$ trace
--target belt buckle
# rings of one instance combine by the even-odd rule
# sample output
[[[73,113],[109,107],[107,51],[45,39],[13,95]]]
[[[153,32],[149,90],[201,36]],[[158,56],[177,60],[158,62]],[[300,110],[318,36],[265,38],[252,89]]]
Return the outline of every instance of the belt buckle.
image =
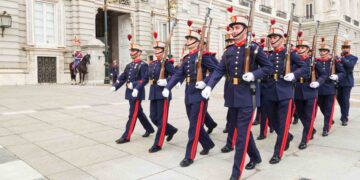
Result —
[[[154,80],[152,80],[154,79],[150,80],[150,85],[153,85],[154,84]]]
[[[304,81],[303,77],[300,77],[300,83],[303,84],[304,82]]]
[[[233,85],[238,85],[239,81],[239,79],[237,78],[233,78]]]
[[[275,73],[274,76],[274,80],[277,81],[278,81],[278,73]]]

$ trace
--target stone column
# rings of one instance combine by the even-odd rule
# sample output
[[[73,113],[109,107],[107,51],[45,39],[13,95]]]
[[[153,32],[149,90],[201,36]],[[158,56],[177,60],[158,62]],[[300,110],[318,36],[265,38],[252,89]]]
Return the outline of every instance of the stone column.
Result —
[[[105,45],[99,40],[95,38],[91,38],[85,45],[81,46],[82,51],[83,50],[85,56],[86,53],[91,55],[90,64],[88,64],[88,73],[85,78],[86,78],[87,85],[88,84],[103,84],[104,78],[105,69],[104,68],[105,58],[103,53]]]

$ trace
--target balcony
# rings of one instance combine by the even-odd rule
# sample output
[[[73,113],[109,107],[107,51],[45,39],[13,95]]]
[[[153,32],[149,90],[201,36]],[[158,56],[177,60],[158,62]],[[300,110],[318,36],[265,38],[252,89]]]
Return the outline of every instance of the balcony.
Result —
[[[246,0],[239,0],[239,4],[242,6],[249,7],[250,3]]]
[[[359,26],[359,21],[355,20],[353,20],[353,24],[356,26]]]
[[[314,21],[314,16],[304,16],[306,17],[302,18],[302,21],[305,22],[309,22]]]
[[[260,5],[259,8],[260,6],[260,11],[270,14],[272,13],[272,8],[268,6],[264,5]]]
[[[282,11],[277,10],[276,12],[276,16],[281,18],[286,19],[287,17],[287,13],[286,13]]]
[[[350,17],[346,15],[344,15],[344,20],[347,22],[351,23],[351,17]]]

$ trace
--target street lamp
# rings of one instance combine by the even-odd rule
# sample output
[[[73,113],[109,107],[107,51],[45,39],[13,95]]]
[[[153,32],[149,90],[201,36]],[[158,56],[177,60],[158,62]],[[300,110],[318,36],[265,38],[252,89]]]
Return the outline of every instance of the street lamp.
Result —
[[[169,31],[168,35],[170,35],[171,27],[171,18],[173,18],[176,14],[177,13],[176,6],[176,0],[168,0],[168,31]],[[169,42],[169,54],[171,54],[171,42]]]
[[[108,84],[110,83],[109,72],[109,62],[108,57],[109,53],[108,44],[108,29],[107,24],[108,26],[107,19],[107,0],[104,0],[104,38],[105,48],[104,52],[105,62],[104,64],[105,68],[105,73],[104,84]]]
[[[4,32],[5,28],[8,28],[12,26],[12,19],[11,15],[7,14],[7,12],[5,11],[3,11],[3,14],[0,14],[0,27],[2,30],[2,37],[4,37]]]

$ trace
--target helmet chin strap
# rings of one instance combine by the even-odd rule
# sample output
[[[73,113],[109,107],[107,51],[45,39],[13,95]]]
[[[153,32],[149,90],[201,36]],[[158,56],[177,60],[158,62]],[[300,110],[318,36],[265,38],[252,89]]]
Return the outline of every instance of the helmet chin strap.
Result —
[[[197,40],[195,41],[194,42],[190,44],[187,44],[184,46],[188,47],[196,43],[197,42],[199,41]]]
[[[243,28],[243,30],[239,33],[232,37],[235,38],[236,38],[240,36],[245,30],[245,28]]]
[[[277,43],[281,40],[282,37],[278,36],[281,37],[276,41],[273,43],[270,44],[273,45]]]
[[[131,55],[132,59],[135,59],[137,56],[139,52],[138,50],[135,54]]]

